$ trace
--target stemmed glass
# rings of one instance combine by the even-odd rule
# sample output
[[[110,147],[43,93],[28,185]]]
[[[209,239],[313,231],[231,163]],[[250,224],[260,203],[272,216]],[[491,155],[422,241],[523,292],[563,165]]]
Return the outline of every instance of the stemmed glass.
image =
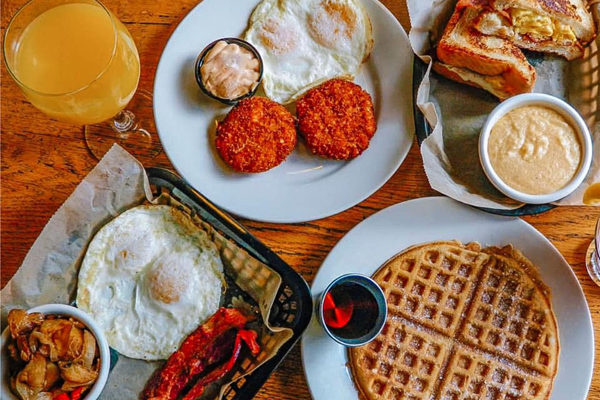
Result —
[[[19,9],[6,28],[3,45],[3,56],[8,72],[30,102],[41,111],[57,120],[85,125],[85,139],[90,152],[98,159],[116,142],[134,154],[148,156],[147,152],[156,151],[152,146],[152,136],[148,130],[142,128],[131,111],[124,110],[136,91],[140,75],[140,60],[136,46],[128,30],[103,4],[96,0],[31,0]],[[93,125],[110,119],[110,126]]]
[[[589,274],[592,279],[596,284],[600,286],[600,219],[599,217],[596,227],[594,239],[591,242],[586,255],[586,266]]]

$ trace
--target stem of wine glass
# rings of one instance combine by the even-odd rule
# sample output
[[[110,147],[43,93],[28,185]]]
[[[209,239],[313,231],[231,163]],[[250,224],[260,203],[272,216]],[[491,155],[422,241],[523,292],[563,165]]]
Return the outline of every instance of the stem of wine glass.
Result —
[[[152,109],[152,97],[150,93],[140,89],[126,109],[115,115],[112,119],[100,124],[85,125],[85,141],[90,152],[97,160],[101,159],[104,155],[115,143],[119,145],[143,163],[151,165],[154,159],[160,152],[161,148],[155,135],[155,127],[151,115],[147,112]],[[143,115],[143,120],[138,119],[138,115]]]
[[[139,133],[143,135],[150,141],[152,140],[151,134],[145,129],[139,127],[138,124],[137,119],[134,113],[128,110],[123,110],[118,113],[113,119],[111,123],[113,129],[116,133],[119,138],[124,140],[128,138],[131,132]]]
[[[600,218],[597,222],[595,233],[595,238],[591,242],[589,247],[586,253],[586,265],[588,273],[594,282],[600,287],[600,246],[597,244],[600,243]]]

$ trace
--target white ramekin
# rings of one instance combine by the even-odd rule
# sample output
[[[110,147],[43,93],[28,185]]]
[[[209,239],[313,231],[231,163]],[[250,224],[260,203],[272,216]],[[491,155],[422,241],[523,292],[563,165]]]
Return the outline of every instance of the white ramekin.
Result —
[[[590,168],[593,150],[590,132],[584,120],[574,108],[564,101],[554,96],[538,93],[526,93],[509,98],[498,105],[489,115],[483,126],[479,140],[479,156],[482,167],[487,177],[497,189],[507,196],[515,200],[532,204],[543,204],[558,200],[570,194],[583,182]],[[503,115],[516,108],[533,105],[544,106],[556,111],[568,121],[578,134],[582,148],[582,159],[578,171],[570,182],[565,186],[557,191],[551,193],[538,195],[523,193],[509,186],[497,175],[490,162],[488,151],[489,136],[492,128]]]
[[[29,309],[27,313],[38,312],[45,314],[53,314],[73,317],[83,323],[95,337],[98,345],[101,363],[98,377],[95,383],[83,398],[83,400],[94,400],[99,397],[106,383],[108,377],[110,366],[110,357],[109,346],[103,333],[90,316],[79,309],[68,305],[60,304],[46,304]],[[1,389],[1,399],[13,400],[18,398],[10,391],[9,372],[9,368],[4,367],[2,370]],[[9,366],[8,353],[6,349],[10,333],[8,326],[3,332],[0,340],[1,360],[3,366]]]

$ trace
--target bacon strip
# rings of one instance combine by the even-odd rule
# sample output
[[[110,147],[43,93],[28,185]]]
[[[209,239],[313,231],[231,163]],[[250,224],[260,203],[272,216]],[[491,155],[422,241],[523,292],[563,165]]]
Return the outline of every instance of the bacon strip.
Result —
[[[245,342],[253,354],[257,354],[260,348],[257,342],[257,333],[252,330],[240,330],[237,334],[235,340],[233,352],[228,361],[219,367],[216,368],[198,380],[198,381],[182,399],[183,400],[193,400],[201,396],[208,385],[226,375],[233,367],[239,356],[242,346],[242,342]]]
[[[171,355],[163,367],[157,371],[148,383],[142,395],[142,399],[149,400],[175,400],[189,382],[202,372],[209,366],[218,362],[225,358],[234,344],[235,338],[235,331],[243,328],[248,321],[247,317],[235,309],[220,308],[215,314],[186,338],[180,347],[180,349]]]

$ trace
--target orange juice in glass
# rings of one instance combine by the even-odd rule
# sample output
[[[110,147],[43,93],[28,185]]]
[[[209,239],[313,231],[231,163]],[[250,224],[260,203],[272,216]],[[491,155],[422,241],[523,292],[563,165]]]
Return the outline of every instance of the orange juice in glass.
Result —
[[[586,265],[588,273],[594,282],[600,287],[600,217],[599,217],[596,224],[595,235],[588,248],[586,255]]]
[[[127,138],[128,129],[135,128],[131,125],[123,127],[123,121],[133,116],[121,113],[136,91],[140,75],[140,62],[138,52],[132,37],[123,24],[100,2],[93,0],[31,0],[16,13],[6,30],[3,49],[4,58],[8,71],[31,103],[46,114],[59,120],[79,124],[96,124],[116,116],[113,127],[121,139]]]

